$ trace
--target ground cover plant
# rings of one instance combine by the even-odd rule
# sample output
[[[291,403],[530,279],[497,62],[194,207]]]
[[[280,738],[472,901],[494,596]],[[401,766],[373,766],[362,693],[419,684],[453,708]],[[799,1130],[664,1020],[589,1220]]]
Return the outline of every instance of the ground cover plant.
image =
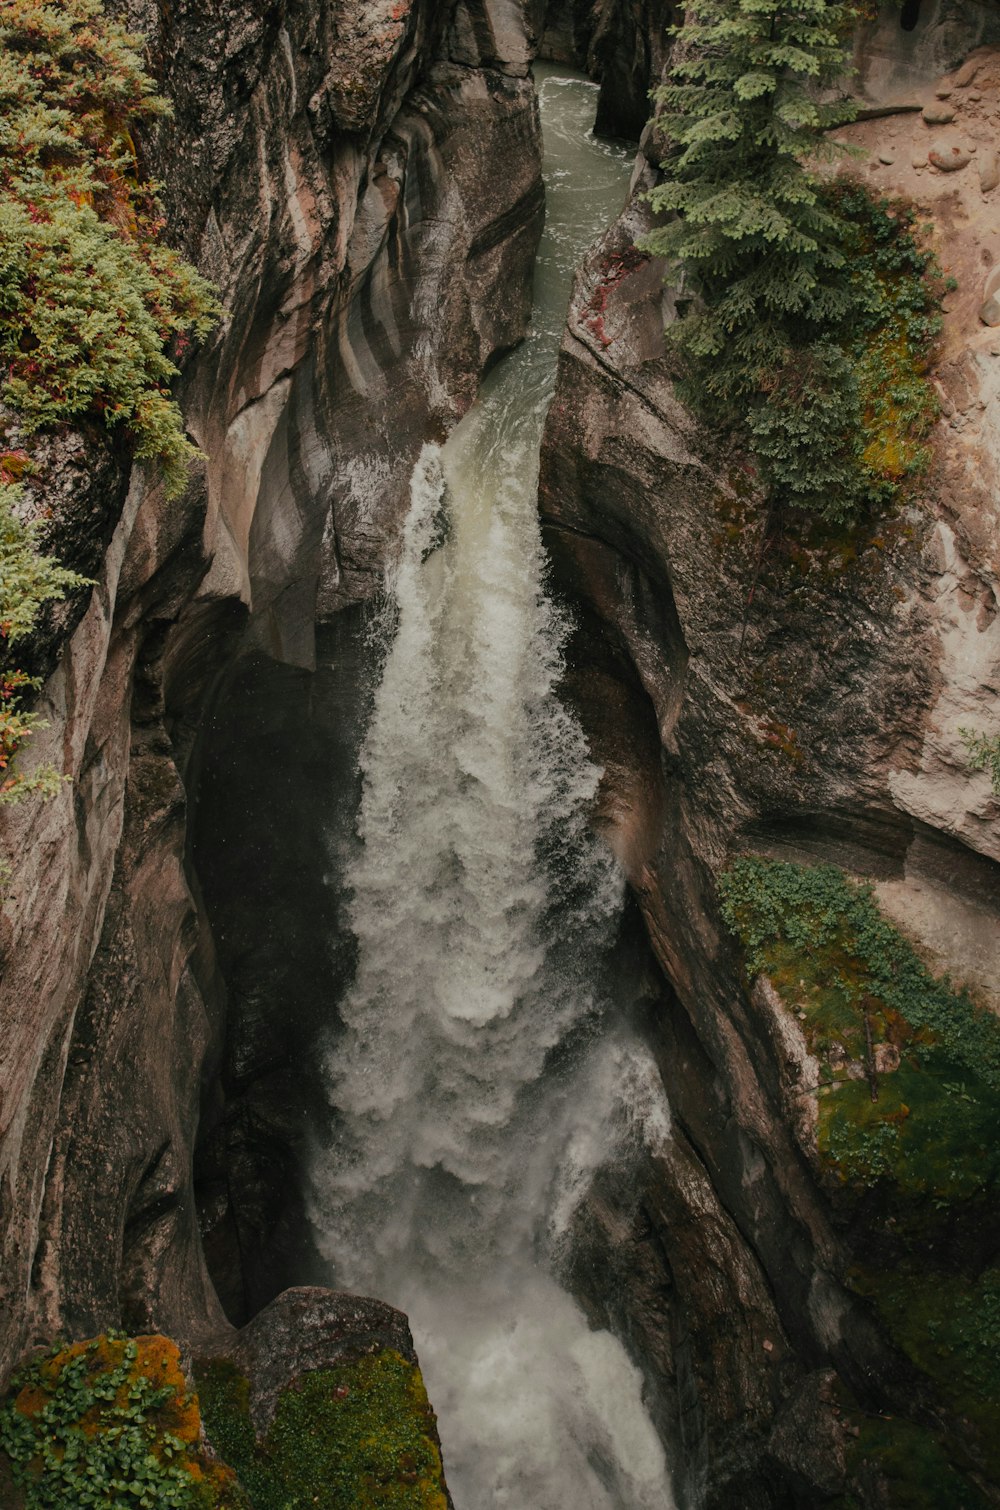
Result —
[[[158,1335],[133,1338],[111,1333],[89,1341],[58,1346],[17,1373],[0,1408],[0,1452],[8,1458],[26,1510],[207,1510],[238,1510],[241,1503],[232,1472],[206,1455],[200,1441],[201,1424],[197,1401],[188,1391],[175,1344]]]

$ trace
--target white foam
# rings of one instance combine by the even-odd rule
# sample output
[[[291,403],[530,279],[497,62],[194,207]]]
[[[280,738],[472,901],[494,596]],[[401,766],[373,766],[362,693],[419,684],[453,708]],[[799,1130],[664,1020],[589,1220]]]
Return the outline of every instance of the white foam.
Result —
[[[625,1169],[642,1141],[668,1135],[669,1121],[655,1069],[644,1052],[608,1023],[599,984],[622,904],[622,878],[587,822],[599,778],[580,728],[556,698],[566,627],[544,590],[545,565],[536,506],[539,443],[570,272],[628,180],[626,162],[593,148],[605,176],[604,193],[579,194],[578,162],[559,202],[577,217],[574,237],[550,208],[550,237],[541,259],[544,298],[533,340],[495,371],[480,402],[442,447],[426,446],[415,470],[401,548],[387,585],[386,650],[362,758],[361,850],[348,869],[358,958],[355,980],[339,1010],[345,1028],[325,1061],[337,1139],[313,1170],[312,1216],[336,1283],[382,1296],[408,1311],[439,1419],[449,1480],[459,1510],[662,1510],[673,1503],[662,1449],[643,1405],[641,1377],[615,1338],[595,1331],[555,1276],[570,1221],[598,1166],[617,1159]],[[574,127],[556,131],[570,155],[578,152],[591,85],[560,85],[549,93]],[[552,268],[563,278],[556,304]]]

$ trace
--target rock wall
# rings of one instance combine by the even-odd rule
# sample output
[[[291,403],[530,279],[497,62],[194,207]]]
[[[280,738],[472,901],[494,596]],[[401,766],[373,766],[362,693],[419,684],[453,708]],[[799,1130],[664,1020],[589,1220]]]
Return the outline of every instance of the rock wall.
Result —
[[[535,0],[535,23],[540,57],[574,64],[601,85],[596,122],[597,132],[638,141],[651,112],[649,92],[659,81],[669,49],[668,29],[678,21],[679,8],[669,0]]]
[[[888,528],[795,557],[762,555],[761,514],[745,456],[698,425],[677,401],[663,328],[674,310],[661,268],[632,249],[649,222],[640,192],[655,179],[641,156],[631,206],[583,267],[576,284],[543,451],[541,504],[556,580],[578,617],[569,684],[605,773],[601,819],[629,874],[661,978],[649,988],[648,1026],[674,1112],[675,1146],[634,1193],[596,1186],[581,1226],[578,1284],[642,1359],[675,1444],[682,1503],[726,1507],[812,1505],[843,1488],[847,1435],[831,1385],[838,1375],[871,1410],[920,1409],[927,1389],[844,1282],[853,1258],[842,1220],[803,1153],[796,1126],[796,1037],[765,992],[748,996],[716,903],[715,877],[731,854],[749,850],[814,863],[828,860],[876,883],[880,900],[932,962],[992,1002],[1000,908],[1000,805],[986,775],[970,771],[959,728],[996,732],[1000,657],[1000,490],[993,470],[997,439],[995,332],[979,320],[985,281],[998,256],[991,187],[974,165],[993,139],[992,52],[973,53],[980,64],[941,80],[938,29],[919,50],[891,16],[878,33],[882,59],[905,46],[908,100],[939,105],[947,88],[966,165],[961,175],[937,172],[930,157],[934,133],[918,112],[863,122],[848,132],[866,152],[859,171],[879,188],[913,195],[934,225],[940,259],[960,284],[948,301],[936,372],[943,400],[924,499]],[[965,30],[948,38],[948,65],[957,64],[995,19],[971,6]],[[595,1277],[605,1268],[621,1275],[617,1301],[599,1300]]]
[[[124,458],[95,469],[92,443],[81,440],[77,501],[110,540],[94,594],[42,695],[49,728],[33,744],[75,778],[55,803],[4,811],[4,839],[14,859],[15,887],[4,911],[1,1022],[6,1076],[0,1119],[3,1302],[8,1320],[0,1346],[0,1374],[37,1336],[150,1325],[184,1338],[218,1331],[224,1320],[205,1270],[192,1187],[192,1156],[204,1098],[213,1101],[224,1001],[211,944],[186,866],[186,773],[204,697],[232,657],[251,647],[298,666],[312,665],[314,622],[372,591],[405,502],[407,481],[418,446],[467,407],[484,366],[523,333],[542,206],[537,117],[519,8],[485,0],[440,7],[423,0],[345,0],[324,9],[294,3],[156,6],[139,1],[121,7],[148,38],[149,56],[176,113],[143,148],[165,188],[169,220],[178,240],[219,285],[229,314],[214,340],[190,365],[183,384],[187,423],[209,459],[181,502],[165,506],[154,477],[126,473]]]

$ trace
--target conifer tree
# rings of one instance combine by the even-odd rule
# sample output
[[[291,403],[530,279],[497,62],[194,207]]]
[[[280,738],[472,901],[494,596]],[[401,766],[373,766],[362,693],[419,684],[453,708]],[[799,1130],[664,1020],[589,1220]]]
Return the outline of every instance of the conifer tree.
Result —
[[[669,145],[662,167],[666,178],[648,196],[655,210],[673,214],[640,244],[683,273],[685,289],[694,295],[690,309],[671,327],[670,336],[690,360],[688,393],[718,422],[748,424],[765,480],[788,501],[832,515],[846,513],[857,504],[860,404],[852,369],[839,344],[853,309],[850,271],[843,249],[843,226],[811,165],[838,150],[821,133],[852,115],[846,99],[829,99],[831,88],[845,73],[853,10],[837,0],[692,0],[679,36],[670,78],[657,92],[659,126]]]
[[[775,355],[768,328],[783,330],[792,319],[824,329],[846,313],[848,301],[838,221],[822,203],[820,184],[803,162],[831,150],[820,133],[847,113],[843,102],[822,104],[815,95],[843,74],[850,14],[848,5],[817,0],[695,0],[679,33],[680,55],[656,97],[663,107],[657,121],[671,145],[663,167],[668,178],[649,196],[657,211],[678,211],[680,218],[650,233],[648,249],[680,264],[694,278],[709,307],[684,321],[683,345],[694,354],[715,357],[735,339],[742,361],[719,379],[723,396],[748,391],[755,365],[770,366]]]

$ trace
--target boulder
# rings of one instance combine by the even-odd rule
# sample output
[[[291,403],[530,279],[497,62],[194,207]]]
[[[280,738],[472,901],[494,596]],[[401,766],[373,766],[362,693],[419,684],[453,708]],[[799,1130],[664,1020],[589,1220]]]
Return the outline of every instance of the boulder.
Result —
[[[929,162],[941,172],[955,172],[967,166],[971,160],[971,154],[963,147],[954,144],[940,143],[932,148],[928,154]]]

